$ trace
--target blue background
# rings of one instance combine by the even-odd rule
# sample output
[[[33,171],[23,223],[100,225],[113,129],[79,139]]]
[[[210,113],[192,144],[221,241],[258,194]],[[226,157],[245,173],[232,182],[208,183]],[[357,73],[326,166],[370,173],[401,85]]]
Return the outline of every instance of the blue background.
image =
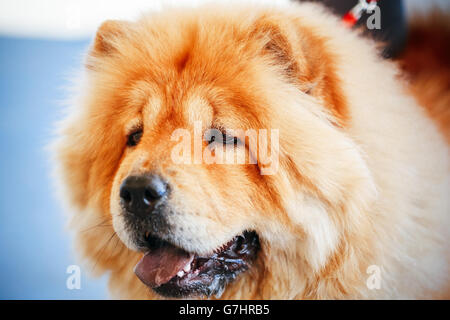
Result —
[[[67,221],[57,200],[51,182],[49,157],[45,147],[51,139],[54,122],[61,116],[62,102],[67,96],[67,89],[71,73],[81,67],[82,55],[88,45],[88,41],[56,41],[0,37],[0,144],[1,148],[0,165],[0,299],[103,299],[108,297],[107,292],[106,277],[96,279],[89,276],[87,271],[81,269],[81,290],[70,290],[66,288],[67,266],[79,263],[72,247],[71,235],[66,229]]]

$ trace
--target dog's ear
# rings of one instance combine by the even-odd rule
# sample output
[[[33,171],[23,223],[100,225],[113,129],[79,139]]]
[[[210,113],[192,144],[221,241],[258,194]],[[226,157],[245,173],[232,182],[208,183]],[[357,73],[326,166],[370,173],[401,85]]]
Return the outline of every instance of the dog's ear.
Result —
[[[268,56],[272,59],[274,63],[280,67],[284,75],[291,81],[298,85],[304,91],[309,93],[311,84],[315,80],[310,75],[308,62],[303,47],[302,40],[289,22],[274,15],[268,15],[260,17],[255,23],[252,36],[257,38],[262,45],[261,50],[262,55]]]
[[[130,27],[130,23],[125,21],[115,20],[107,20],[101,24],[97,31],[94,41],[89,53],[88,59],[86,64],[89,69],[94,69],[96,59],[113,54],[117,50],[118,42],[121,39],[126,36],[126,34]]]
[[[341,125],[344,123],[347,116],[345,100],[339,87],[339,82],[333,58],[333,54],[327,46],[325,40],[316,35],[310,28],[303,26],[301,21],[293,16],[288,16],[284,14],[271,13],[271,14],[264,15],[257,19],[252,30],[252,36],[257,38],[260,44],[261,54],[270,57],[275,65],[277,64],[285,77],[291,82],[295,84],[300,90],[321,100],[323,103],[336,118],[336,124]]]

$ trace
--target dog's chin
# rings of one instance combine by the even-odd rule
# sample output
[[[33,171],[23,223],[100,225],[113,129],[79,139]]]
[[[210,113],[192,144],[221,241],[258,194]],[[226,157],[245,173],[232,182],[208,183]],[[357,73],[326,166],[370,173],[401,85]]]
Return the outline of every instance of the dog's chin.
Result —
[[[221,246],[208,255],[200,255],[193,252],[189,252],[166,241],[148,234],[147,235],[148,250],[135,267],[135,273],[142,282],[162,296],[176,298],[199,296],[213,296],[220,297],[228,283],[232,281],[240,274],[248,270],[257,257],[260,246],[258,235],[253,231],[245,231]]]

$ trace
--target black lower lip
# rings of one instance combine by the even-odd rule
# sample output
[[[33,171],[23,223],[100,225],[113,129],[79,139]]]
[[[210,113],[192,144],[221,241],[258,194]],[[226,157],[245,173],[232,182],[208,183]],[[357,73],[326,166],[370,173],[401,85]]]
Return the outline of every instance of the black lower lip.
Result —
[[[191,296],[211,296],[213,295],[220,296],[227,284],[231,282],[240,274],[248,270],[256,259],[260,247],[258,235],[254,231],[246,232],[239,236],[225,249],[208,257],[196,257],[193,262],[193,270],[181,278],[175,277],[168,282],[152,290],[163,296],[177,298]],[[197,270],[198,274],[193,273]]]

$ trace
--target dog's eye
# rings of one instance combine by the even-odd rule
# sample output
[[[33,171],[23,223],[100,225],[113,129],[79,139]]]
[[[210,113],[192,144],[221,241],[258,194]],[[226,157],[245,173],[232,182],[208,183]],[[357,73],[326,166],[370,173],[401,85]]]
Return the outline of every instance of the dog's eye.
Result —
[[[143,133],[142,129],[139,129],[133,132],[128,136],[127,145],[130,146],[136,146],[139,142],[141,138]]]
[[[233,144],[236,145],[240,142],[238,138],[228,134],[222,132],[216,129],[209,129],[205,134],[205,141],[207,141],[208,145],[212,144],[213,143],[221,143],[224,145],[229,145]]]
[[[239,139],[236,137],[230,135],[224,134],[223,133],[222,140],[223,144],[232,144],[237,145],[239,143]]]

